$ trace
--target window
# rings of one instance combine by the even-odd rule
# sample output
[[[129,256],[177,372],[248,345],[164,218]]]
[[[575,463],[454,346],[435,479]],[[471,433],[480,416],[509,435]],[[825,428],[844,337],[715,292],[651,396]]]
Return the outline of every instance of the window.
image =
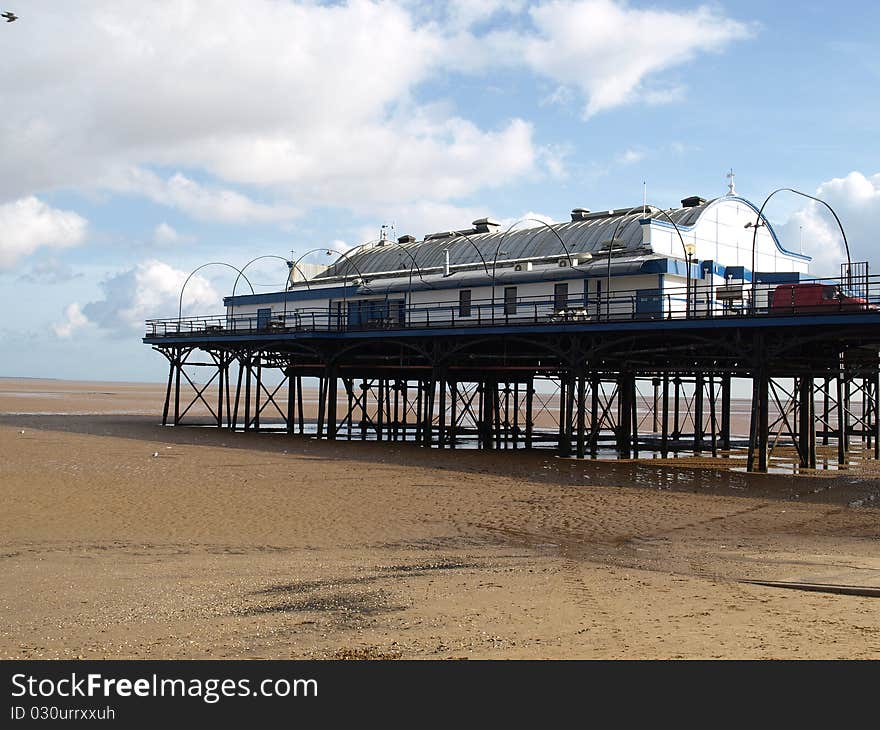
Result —
[[[559,311],[568,309],[568,283],[557,283],[554,287],[554,311],[558,312]]]
[[[517,307],[517,287],[505,287],[504,292],[504,315],[515,315]]]
[[[459,317],[471,317],[471,290],[460,290],[459,295]]]

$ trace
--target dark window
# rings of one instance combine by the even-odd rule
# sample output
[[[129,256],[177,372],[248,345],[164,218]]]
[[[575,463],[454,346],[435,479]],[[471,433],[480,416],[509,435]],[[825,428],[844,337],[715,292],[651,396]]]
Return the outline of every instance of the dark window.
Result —
[[[566,310],[568,307],[568,283],[557,283],[554,287],[554,311]]]
[[[270,324],[272,312],[272,308],[259,308],[257,311],[257,329],[267,329]]]
[[[459,317],[471,317],[471,290],[460,290],[459,295]]]
[[[512,315],[516,314],[517,304],[517,287],[505,287],[504,292],[504,311],[505,315]]]

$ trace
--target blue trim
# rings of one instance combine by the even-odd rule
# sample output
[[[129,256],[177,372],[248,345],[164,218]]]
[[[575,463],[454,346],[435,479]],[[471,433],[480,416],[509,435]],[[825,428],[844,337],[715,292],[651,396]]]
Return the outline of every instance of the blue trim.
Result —
[[[755,272],[755,279],[756,283],[773,283],[777,284],[784,283],[792,283],[800,281],[800,272]]]
[[[729,276],[733,279],[745,281],[751,281],[751,272],[743,266],[731,266],[725,268],[724,275],[725,280]]]
[[[354,285],[323,288],[310,290],[306,289],[283,292],[274,292],[251,295],[244,295],[228,296],[223,299],[224,306],[237,306],[247,304],[262,304],[298,301],[317,300],[355,296],[359,293],[359,287]]]
[[[760,214],[769,232],[774,243],[779,251],[795,258],[807,261],[811,261],[812,257],[787,250],[781,244],[776,233],[766,215]],[[736,201],[744,203],[752,209],[755,213],[759,213],[759,208],[750,201],[739,196],[725,196],[716,199],[707,204],[702,213],[698,216],[699,221],[711,207],[722,202],[729,201]],[[677,228],[665,219],[651,218],[652,224],[656,224],[673,230]],[[692,231],[698,223],[694,223],[693,225],[689,226],[675,224],[680,231]]]

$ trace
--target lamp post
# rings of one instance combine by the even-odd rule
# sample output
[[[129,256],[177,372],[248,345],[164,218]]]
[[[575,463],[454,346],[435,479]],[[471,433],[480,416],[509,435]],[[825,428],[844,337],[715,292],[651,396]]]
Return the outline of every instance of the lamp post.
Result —
[[[426,287],[433,288],[431,284],[424,279],[423,273],[414,256],[404,245],[397,241],[386,238],[365,242],[352,249],[347,253],[342,255],[358,272],[359,276],[363,279],[364,277],[352,260],[347,258],[353,252],[370,244],[377,243],[384,246],[389,244],[397,247],[407,255],[411,262],[409,269],[408,284],[406,301],[407,307],[411,306],[412,300],[412,277],[414,269],[418,274],[420,279]]]
[[[756,278],[755,274],[757,230],[763,226],[772,231],[765,217],[763,217],[763,212],[770,199],[780,192],[790,192],[822,204],[830,211],[837,224],[841,234],[845,249],[849,271],[852,265],[848,243],[844,229],[838,216],[832,207],[825,201],[817,197],[792,188],[782,187],[773,191],[766,197],[757,213],[756,221],[745,224],[744,229],[753,228],[751,270],[751,306],[753,314],[755,307],[755,290]]]
[[[412,277],[414,268],[417,271],[420,279],[426,287],[433,288],[429,283],[425,281],[421,268],[417,263],[415,257],[402,243],[388,239],[381,239],[381,245],[390,244],[396,246],[410,258],[411,263],[409,269],[407,294],[406,299],[407,312],[412,305]]]
[[[325,250],[327,256],[331,256],[335,253],[352,265],[361,281],[365,283],[365,278],[358,267],[348,256],[359,247],[352,249],[348,252],[343,252],[327,247]],[[343,296],[342,309],[347,319],[347,282],[348,274],[343,274]],[[339,328],[341,321],[336,324]],[[338,259],[334,264],[334,268],[338,262]],[[340,312],[340,320],[341,320],[342,312]]]
[[[500,248],[506,236],[519,224],[525,222],[534,222],[546,228],[553,234],[560,244],[568,260],[570,268],[577,272],[570,250],[556,229],[545,221],[535,218],[524,218],[516,221],[507,228],[501,236],[495,250],[495,254],[493,259],[492,276],[491,302],[492,306],[492,315],[494,320],[496,281],[495,273],[498,255],[505,252],[501,252]]]
[[[690,317],[690,313],[691,309],[690,305],[691,301],[691,271],[692,263],[696,253],[696,245],[692,242],[685,244],[686,266],[686,319]]]
[[[234,297],[239,279],[243,276],[243,272],[252,264],[260,260],[270,258],[277,259],[285,262],[289,271],[288,276],[285,282],[285,295],[283,301],[283,321],[286,328],[286,307],[287,301],[286,294],[290,277],[290,273],[297,269],[296,263],[283,257],[276,255],[262,255],[252,259],[244,265],[237,276],[233,287],[232,296]],[[310,288],[304,273],[300,270],[307,287]]]
[[[459,231],[453,231],[453,237],[460,237],[466,240],[469,245],[475,250],[484,268],[486,275],[490,276],[488,265],[479,248],[470,238],[469,235]]]
[[[253,295],[255,293],[252,284],[240,269],[226,262],[209,262],[199,266],[190,273],[185,280],[181,288],[179,296],[178,327],[178,332],[180,329],[180,321],[182,317],[182,302],[184,291],[191,278],[200,270],[208,266],[219,265],[230,268],[238,272],[239,276],[243,276],[248,284]],[[232,304],[232,314],[234,314],[234,304]]]
[[[611,262],[617,234],[621,224],[626,218],[634,212],[640,209],[643,211],[643,216],[647,211],[647,204],[643,203],[642,205],[633,207],[620,217],[616,223],[611,236],[608,242],[608,254],[606,284],[606,319],[610,321],[611,287]]]
[[[664,210],[644,203],[638,206],[634,206],[621,216],[614,228],[609,243],[609,249],[607,271],[606,314],[606,318],[610,319],[611,272],[611,262],[614,243],[621,223],[630,215],[641,208],[643,215],[653,215],[658,213],[665,217],[674,228],[682,246],[686,260],[695,253],[695,248],[694,244],[689,244],[692,249],[691,254],[688,254],[688,246],[685,242],[680,230],[674,219]],[[690,264],[687,260],[688,271],[687,272],[689,281]],[[689,295],[686,299],[686,313],[687,311],[687,305]]]

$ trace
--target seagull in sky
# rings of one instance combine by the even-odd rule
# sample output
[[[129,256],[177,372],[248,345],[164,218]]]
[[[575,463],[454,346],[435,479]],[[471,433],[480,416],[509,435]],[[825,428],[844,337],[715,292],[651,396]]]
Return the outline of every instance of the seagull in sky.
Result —
[[[4,12],[0,17],[5,19],[7,23],[13,22],[19,18],[15,15],[11,12]]]

